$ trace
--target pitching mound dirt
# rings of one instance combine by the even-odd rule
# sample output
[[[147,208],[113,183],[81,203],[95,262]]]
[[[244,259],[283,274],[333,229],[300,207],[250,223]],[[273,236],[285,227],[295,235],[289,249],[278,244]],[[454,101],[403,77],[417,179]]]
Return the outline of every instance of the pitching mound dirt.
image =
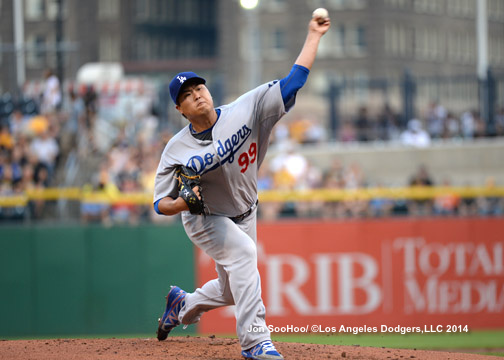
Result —
[[[211,337],[173,337],[161,342],[154,338],[138,339],[63,339],[41,340],[6,340],[0,341],[0,359],[8,359],[13,360],[22,359],[81,360],[97,359],[104,360],[135,359],[196,359],[200,360],[211,359],[241,359],[239,342],[235,339]],[[352,346],[321,345],[275,342],[276,346],[286,359],[379,359],[428,359],[472,360],[485,359],[496,359],[496,357],[461,353],[395,349]]]

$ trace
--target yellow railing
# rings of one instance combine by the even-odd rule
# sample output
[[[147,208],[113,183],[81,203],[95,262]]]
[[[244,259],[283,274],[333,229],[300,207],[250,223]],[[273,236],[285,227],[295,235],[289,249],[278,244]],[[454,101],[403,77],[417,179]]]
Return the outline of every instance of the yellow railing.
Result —
[[[260,202],[284,202],[307,201],[335,201],[368,200],[375,198],[402,199],[432,199],[440,196],[453,195],[464,198],[491,197],[504,197],[504,187],[402,187],[400,188],[367,188],[352,190],[330,189],[296,190],[291,191],[279,190],[260,191],[259,196]],[[63,199],[88,203],[107,203],[111,204],[124,203],[143,205],[152,205],[153,195],[149,193],[121,193],[117,191],[91,191],[79,188],[48,188],[41,190],[31,190],[15,196],[0,196],[0,207],[9,207],[24,206],[30,201],[44,200],[49,201]]]
[[[332,189],[327,189],[284,191],[264,191],[259,194],[260,200],[265,201],[278,201],[282,202],[289,201],[335,201],[358,200],[370,200],[376,198],[401,199],[432,199],[440,196],[453,195],[465,198],[488,197],[504,197],[504,187],[495,187],[491,188],[485,187],[403,187],[399,188],[365,188],[352,190]]]

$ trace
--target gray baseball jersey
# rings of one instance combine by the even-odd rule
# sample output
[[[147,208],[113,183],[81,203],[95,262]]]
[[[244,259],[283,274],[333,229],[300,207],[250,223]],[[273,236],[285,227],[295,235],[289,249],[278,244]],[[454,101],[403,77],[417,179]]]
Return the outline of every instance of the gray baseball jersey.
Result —
[[[173,176],[177,165],[187,165],[201,175],[202,195],[211,215],[237,216],[247,211],[257,201],[257,171],[264,158],[268,145],[271,128],[286,113],[279,82],[272,82],[260,86],[246,93],[230,104],[220,107],[220,115],[212,130],[212,140],[198,140],[193,136],[188,125],[170,140],[164,150],[158,167],[155,181],[154,202],[167,196],[178,198],[177,182]]]

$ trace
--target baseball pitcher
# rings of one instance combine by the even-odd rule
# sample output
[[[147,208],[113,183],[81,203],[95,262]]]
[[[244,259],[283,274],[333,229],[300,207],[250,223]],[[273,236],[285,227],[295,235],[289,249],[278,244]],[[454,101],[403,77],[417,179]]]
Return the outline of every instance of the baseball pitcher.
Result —
[[[235,305],[236,329],[242,350],[242,357],[253,359],[283,359],[271,341],[265,318],[266,314],[261,295],[260,275],[257,268],[256,225],[256,214],[258,202],[257,183],[257,174],[266,152],[272,127],[294,105],[297,92],[304,84],[315,59],[319,42],[330,26],[330,17],[320,18],[314,17],[309,23],[307,36],[303,47],[288,76],[280,80],[261,85],[243,95],[230,104],[215,108],[205,79],[192,72],[183,72],[174,77],[170,84],[170,94],[178,110],[190,123],[173,137],[166,146],[161,157],[155,180],[154,207],[158,214],[173,215],[180,213],[184,228],[191,241],[214,260],[218,277],[190,293],[173,285],[168,293],[165,311],[159,321],[157,336],[160,341],[166,339],[170,331],[179,324],[192,324],[198,322],[204,312],[224,306]]]

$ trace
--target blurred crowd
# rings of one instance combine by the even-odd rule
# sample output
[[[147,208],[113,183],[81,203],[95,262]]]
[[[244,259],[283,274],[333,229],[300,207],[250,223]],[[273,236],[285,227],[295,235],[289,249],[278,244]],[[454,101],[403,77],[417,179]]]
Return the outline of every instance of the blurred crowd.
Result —
[[[340,198],[329,201],[325,200],[295,201],[274,201],[262,202],[259,208],[260,218],[264,220],[273,220],[286,217],[319,218],[344,219],[413,216],[417,217],[434,216],[499,216],[504,215],[504,197],[462,197],[453,193],[447,192],[430,199],[418,199],[375,197],[371,199],[360,199],[356,197]],[[301,193],[305,190],[333,190],[340,194],[350,194],[356,190],[369,188],[370,184],[358,163],[352,163],[345,165],[336,157],[329,168],[324,171],[314,166],[300,153],[296,150],[296,146],[289,145],[285,152],[275,157],[268,163],[264,163],[260,170],[258,185],[260,190],[293,190]],[[437,186],[448,187],[453,186],[448,179],[436,184],[427,167],[421,164],[415,173],[409,175],[404,182],[404,186],[419,189]],[[488,178],[484,186],[491,189],[496,187],[494,178]],[[384,186],[374,184],[372,188],[379,189]]]
[[[83,223],[95,222],[104,224],[177,221],[177,217],[162,217],[155,214],[149,202],[132,200],[122,194],[153,193],[154,177],[162,150],[173,133],[160,123],[152,98],[143,97],[136,100],[130,112],[131,120],[116,125],[109,145],[104,150],[99,141],[98,122],[102,97],[91,85],[76,89],[63,89],[54,73],[48,69],[44,75],[44,88],[39,98],[28,99],[23,96],[8,114],[4,111],[0,120],[0,197],[22,196],[25,192],[73,184],[64,183],[67,159],[72,157],[82,164],[96,158],[95,166],[78,168],[91,176],[83,188],[85,197],[77,204],[79,217]],[[312,164],[300,151],[303,145],[321,143],[334,139],[320,119],[288,118],[276,124],[271,138],[272,146],[276,147],[278,155],[265,161],[260,170],[258,184],[259,190],[294,190],[327,189],[346,191],[368,188],[370,184],[358,163],[344,164],[336,157],[329,168],[323,169]],[[488,136],[504,136],[504,109],[499,110],[495,119],[495,128],[489,131],[476,111],[467,111],[457,115],[434,101],[418,119],[410,119],[406,122],[387,105],[378,116],[371,116],[365,107],[360,108],[356,116],[342,119],[336,140],[342,142],[392,141],[415,147],[427,147],[435,139],[470,139]],[[259,214],[262,219],[269,220],[285,217],[355,218],[395,216],[452,216],[459,215],[496,216],[504,213],[504,198],[462,198],[447,194],[431,200],[417,200],[376,198],[369,200],[300,201],[292,202],[269,201],[260,203]],[[0,207],[0,220],[44,219],[53,215],[48,210],[48,200],[31,200],[27,206]],[[450,186],[448,181],[436,183],[425,166],[420,166],[417,172],[404,178],[404,186]],[[115,201],[111,202],[85,196],[97,192]],[[493,179],[488,179],[487,187],[497,186]]]
[[[55,172],[61,153],[59,138],[62,133],[62,124],[59,112],[62,103],[59,82],[56,76],[49,69],[45,74],[45,84],[43,93],[39,102],[32,99],[23,101],[22,106],[17,106],[13,108],[8,117],[3,116],[0,123],[0,196],[10,196],[21,195],[28,191],[46,188],[54,184]],[[41,217],[44,210],[43,201],[30,202],[30,207],[5,207],[0,209],[0,217],[12,219],[23,219],[29,210],[32,217],[37,218]],[[4,106],[9,103],[4,101]]]
[[[383,141],[400,143],[407,146],[426,147],[430,145],[432,140],[442,139],[446,140],[471,139],[495,136],[504,136],[504,106],[496,112],[494,127],[487,126],[477,110],[467,110],[458,115],[449,111],[442,105],[437,102],[432,102],[419,118],[404,120],[401,115],[395,112],[386,104],[379,114],[371,116],[366,106],[360,107],[355,117],[343,117],[335,140],[343,143],[356,142]],[[325,141],[330,137],[325,128],[315,119],[296,119],[290,125],[284,124],[278,125],[273,137],[278,141],[282,141],[288,138],[302,144],[316,143]]]

